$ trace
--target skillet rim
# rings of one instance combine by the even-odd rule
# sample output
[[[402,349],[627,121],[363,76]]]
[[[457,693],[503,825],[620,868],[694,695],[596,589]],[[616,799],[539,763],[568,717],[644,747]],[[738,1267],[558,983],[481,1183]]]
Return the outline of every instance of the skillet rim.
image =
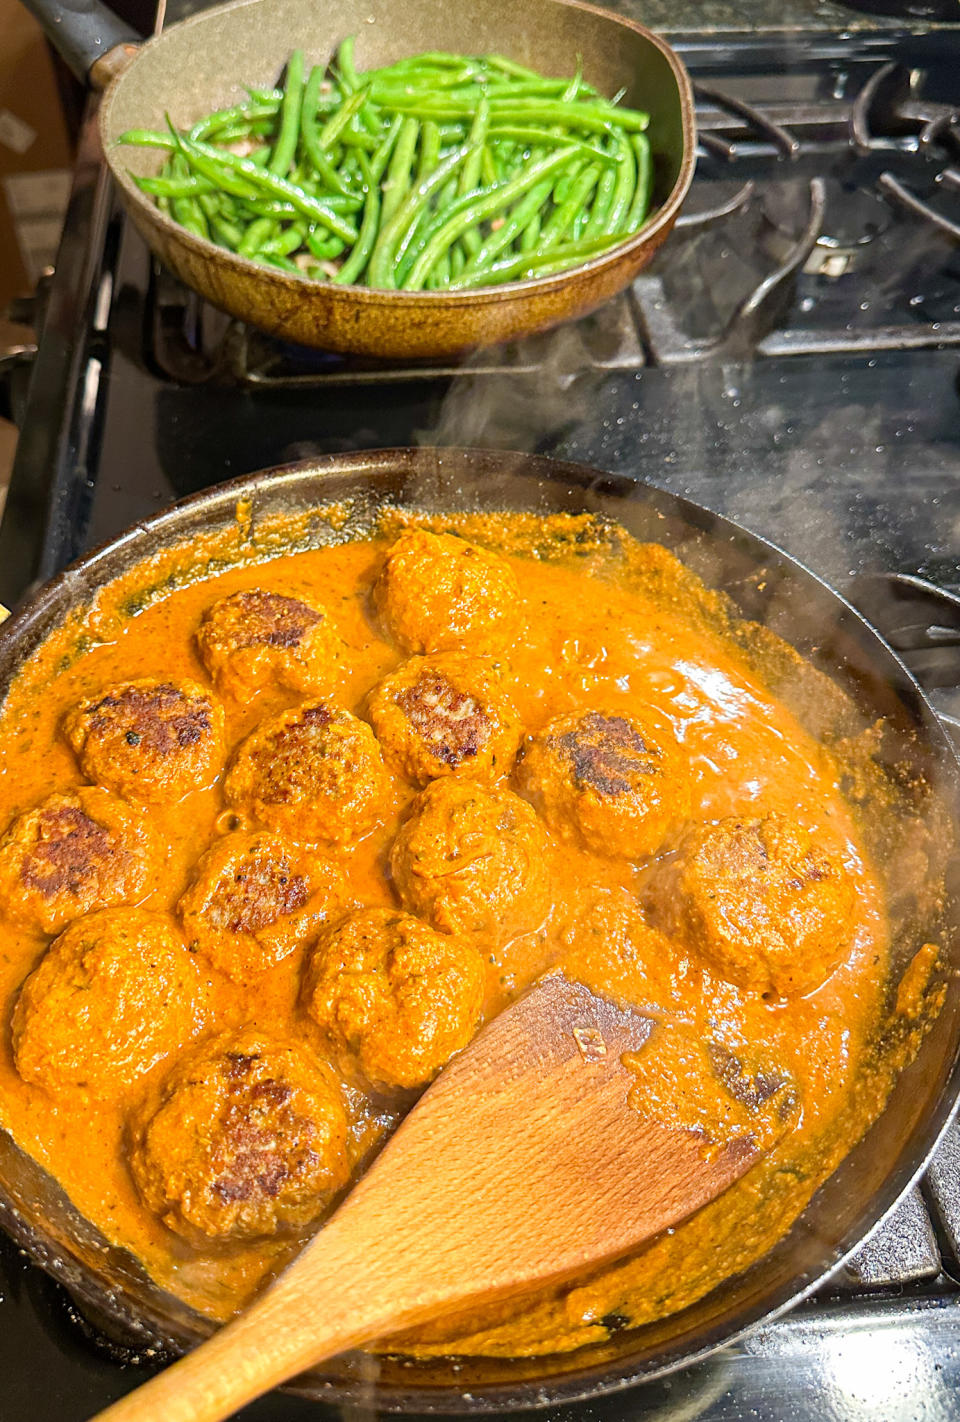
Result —
[[[194,510],[235,505],[238,498],[276,487],[346,476],[360,485],[372,476],[442,472],[452,481],[460,471],[474,477],[485,468],[531,484],[564,485],[578,496],[592,491],[621,502],[643,501],[664,516],[678,517],[690,530],[746,547],[752,559],[807,581],[848,620],[858,641],[867,645],[871,671],[883,667],[883,679],[916,721],[925,748],[934,752],[940,769],[949,777],[953,814],[960,805],[960,753],[906,666],[867,619],[846,598],[784,549],[699,503],[625,474],[613,474],[584,464],[520,452],[452,447],[387,448],[320,456],[258,470],[199,491],[134,524],[84,554],[18,604],[0,628],[0,650],[23,637],[29,645],[16,656],[19,665],[35,650],[30,635],[62,593],[68,597],[79,574],[131,544],[133,554],[144,537],[187,523]],[[907,1161],[898,1156],[881,1189],[868,1196],[856,1224],[850,1226],[820,1272],[794,1276],[773,1295],[774,1303],[742,1306],[734,1326],[713,1323],[693,1349],[667,1344],[647,1366],[626,1358],[559,1373],[542,1383],[530,1378],[514,1383],[469,1382],[470,1394],[449,1385],[403,1388],[393,1384],[375,1388],[376,1407],[381,1412],[446,1416],[523,1411],[602,1398],[688,1367],[793,1309],[829,1280],[880,1227],[926,1170],[942,1138],[960,1111],[960,1035],[958,1031],[940,1097],[911,1134],[920,1141]],[[63,1255],[88,1279],[96,1277],[66,1249],[39,1238],[8,1202],[0,1179],[0,1226],[29,1252],[34,1263],[63,1284]],[[371,1402],[371,1389],[363,1380],[315,1381],[286,1389],[321,1403]],[[817,1197],[817,1193],[775,1248],[791,1236]],[[854,1148],[862,1146],[876,1126],[874,1122]],[[544,1363],[568,1355],[544,1355]],[[766,1254],[746,1272],[761,1267]]]

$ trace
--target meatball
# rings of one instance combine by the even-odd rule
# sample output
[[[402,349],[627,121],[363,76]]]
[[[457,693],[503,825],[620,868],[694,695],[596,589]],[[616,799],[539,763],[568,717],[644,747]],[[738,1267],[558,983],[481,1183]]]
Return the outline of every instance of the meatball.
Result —
[[[270,684],[305,695],[327,693],[333,688],[344,647],[326,612],[289,596],[261,589],[250,589],[236,592],[215,602],[205,613],[196,634],[201,658],[219,691],[240,699]]]
[[[383,813],[390,789],[381,753],[370,727],[349,713],[319,701],[288,710],[262,723],[240,746],[235,755],[225,781],[225,796],[232,805],[248,809],[264,824],[297,840],[347,843],[367,833]]]
[[[160,861],[160,848],[144,815],[99,787],[89,787],[50,796],[30,811],[15,818],[0,842],[0,908],[11,922],[49,934],[57,933],[71,921],[97,908],[140,901],[156,883]]]
[[[519,769],[519,785],[550,826],[562,838],[578,840],[586,848],[601,855],[644,858],[657,852],[670,828],[689,813],[690,801],[689,783],[673,732],[649,715],[642,719],[592,711],[555,720],[525,745]]]
[[[776,813],[760,819],[733,817],[691,828],[684,836],[675,855],[662,860],[651,875],[645,895],[651,914],[666,931],[677,936],[709,969],[738,986],[754,992],[785,997],[809,992],[821,984],[846,955],[853,937],[856,892],[840,854],[815,842],[809,832]]]
[[[212,784],[220,771],[224,755],[224,712],[205,689],[193,682],[174,683],[143,680],[119,685],[74,708],[65,718],[64,731],[86,777],[122,795],[152,803],[173,803],[189,792]]]
[[[421,784],[449,773],[485,779],[496,779],[509,772],[519,747],[521,730],[517,714],[502,686],[502,672],[495,663],[477,658],[449,655],[411,659],[376,688],[370,699],[370,718],[388,761],[406,777]]]
[[[386,629],[402,648],[418,654],[465,649],[478,656],[502,651],[515,637],[518,626],[519,589],[513,571],[501,557],[456,535],[415,528],[403,533],[391,549],[374,590],[375,604]]]
[[[364,909],[324,929],[310,955],[303,986],[303,1004],[308,1015],[321,1027],[337,1055],[353,1057],[370,1086],[380,1090],[424,1087],[455,1052],[461,1050],[472,1038],[479,1019],[484,987],[484,970],[477,950],[457,938],[436,932],[416,918],[391,909]]]
[[[395,842],[390,862],[397,889],[405,906],[447,933],[479,934],[500,944],[541,924],[548,910],[549,896],[545,833],[530,805],[506,789],[487,789],[452,776],[432,782],[418,797]]]
[[[664,935],[648,923],[632,895],[624,890],[594,892],[563,934],[563,970],[569,978],[584,983],[596,993],[651,1012],[653,1016],[669,1015],[672,1019],[682,1007],[682,984],[689,971],[689,962]]]
[[[249,1030],[239,1034],[225,1034],[201,1046],[180,1063],[164,1083],[158,1096],[145,1103],[131,1124],[131,1170],[144,1202],[169,1228],[196,1242],[250,1240],[305,1226],[315,1219],[348,1179],[347,1121],[339,1087],[330,1070],[293,1042],[271,1042]]]
[[[279,963],[304,941],[316,921],[343,892],[343,885],[334,868],[289,845],[270,832],[238,832],[223,836],[199,859],[190,884],[176,906],[189,946],[203,953],[217,969],[239,983]]]
[[[74,922],[56,939],[22,988],[13,1014],[12,1033],[16,1066],[23,1080],[53,1090],[66,1086],[84,1087],[95,1093],[131,1083],[194,1034],[201,1016],[200,984],[196,968],[166,917],[133,907],[102,910]]]

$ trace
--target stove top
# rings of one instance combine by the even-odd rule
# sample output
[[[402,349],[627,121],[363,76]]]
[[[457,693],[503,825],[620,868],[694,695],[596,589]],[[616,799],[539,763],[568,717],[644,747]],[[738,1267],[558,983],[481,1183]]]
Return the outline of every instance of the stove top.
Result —
[[[670,488],[742,521],[875,609],[892,589],[912,600],[908,629],[886,626],[948,721],[960,711],[957,601],[938,602],[925,583],[960,587],[960,27],[869,18],[831,3],[773,8],[790,22],[750,34],[738,31],[729,7],[717,0],[680,12],[674,37],[696,79],[700,140],[694,188],[672,240],[629,292],[583,322],[448,366],[376,364],[284,346],[207,307],[155,264],[118,209],[87,124],[57,272],[46,296],[45,320],[0,538],[0,600],[11,603],[74,556],[173,499],[256,468],[324,452],[411,443],[485,445],[558,454]],[[553,1422],[599,1422],[646,1417],[773,1422],[809,1416],[891,1422],[960,1416],[960,1130],[952,1132],[923,1180],[841,1275],[799,1310],[677,1376],[598,1403],[552,1410]],[[74,1315],[65,1296],[7,1243],[0,1243],[0,1367],[3,1422],[78,1422],[144,1376]],[[273,1397],[243,1412],[250,1422],[297,1422],[342,1415],[318,1405]],[[895,0],[862,9],[898,12]]]

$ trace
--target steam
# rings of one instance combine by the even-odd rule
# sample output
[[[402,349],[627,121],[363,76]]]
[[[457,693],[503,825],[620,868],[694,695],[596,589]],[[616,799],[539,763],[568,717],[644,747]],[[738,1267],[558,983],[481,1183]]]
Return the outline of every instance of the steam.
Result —
[[[468,356],[443,403],[436,426],[415,431],[415,442],[420,446],[460,446],[515,450],[526,453],[537,451],[546,438],[555,439],[560,432],[587,421],[605,376],[587,340],[593,328],[588,321],[564,326],[506,349],[503,369],[490,373],[491,352],[482,350]]]

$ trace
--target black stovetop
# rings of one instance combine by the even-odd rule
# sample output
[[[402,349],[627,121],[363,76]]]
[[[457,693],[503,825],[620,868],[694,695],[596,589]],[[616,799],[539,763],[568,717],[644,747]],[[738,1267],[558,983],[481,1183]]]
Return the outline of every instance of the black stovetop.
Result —
[[[697,177],[677,233],[630,292],[587,321],[512,348],[476,353],[455,369],[378,367],[280,346],[205,308],[153,263],[115,205],[88,127],[25,415],[20,449],[0,534],[0,600],[10,602],[92,544],[180,496],[252,469],[324,452],[412,443],[478,444],[553,453],[662,485],[733,516],[791,552],[842,590],[867,573],[920,573],[946,586],[960,583],[960,27],[798,25],[790,32],[739,33],[711,6],[679,6],[678,40],[698,81],[701,137]],[[960,1416],[960,1136],[952,1133],[928,1175],[840,1277],[795,1313],[674,1377],[598,1403],[552,1410],[551,1422],[603,1422],[644,1417],[777,1422],[808,1417],[902,1422]],[[5,1422],[77,1422],[142,1378],[77,1321],[58,1286],[0,1241],[0,1418]],[[243,1412],[253,1422],[307,1422],[341,1413],[276,1397]],[[951,650],[959,635],[938,644],[934,699],[943,712],[957,711]],[[830,20],[838,6],[808,7]]]

